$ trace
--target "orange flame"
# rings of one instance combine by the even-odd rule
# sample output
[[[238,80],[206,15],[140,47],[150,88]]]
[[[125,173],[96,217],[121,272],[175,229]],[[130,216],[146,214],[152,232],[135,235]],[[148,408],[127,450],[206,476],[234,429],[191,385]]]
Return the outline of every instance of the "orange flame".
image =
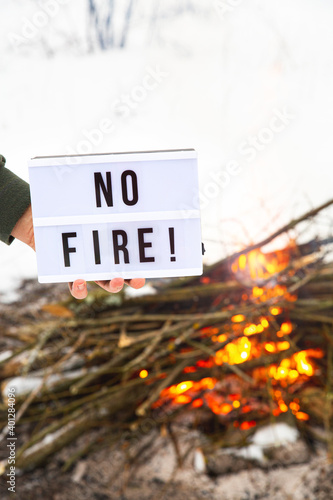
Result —
[[[290,259],[290,250],[280,250],[270,254],[263,253],[259,248],[246,254],[242,254],[232,265],[232,271],[236,274],[240,272],[244,275],[245,272],[252,280],[265,279],[284,270],[288,266]]]
[[[182,371],[189,374],[197,371],[201,368],[209,368],[226,363],[230,365],[241,364],[249,360],[261,356],[264,352],[271,354],[286,351],[291,348],[286,336],[292,334],[294,327],[289,320],[283,321],[278,332],[276,326],[283,311],[278,302],[282,296],[284,300],[295,301],[297,297],[288,293],[287,287],[277,284],[273,286],[259,286],[257,282],[250,293],[242,293],[242,300],[261,305],[268,300],[269,310],[265,316],[252,318],[250,322],[244,314],[234,314],[231,318],[231,324],[225,327],[208,326],[200,329],[201,335],[215,343],[226,343],[231,333],[238,336],[209,358],[197,361],[196,366],[188,366]],[[312,376],[315,372],[316,366],[310,358],[318,358],[323,356],[323,350],[307,349],[294,354],[278,363],[254,369],[251,376],[258,382],[267,382],[267,373],[273,388],[275,407],[272,412],[274,417],[290,411],[298,420],[308,420],[310,416],[301,411],[297,398],[290,402],[290,398],[283,398],[281,392],[289,385]],[[205,405],[216,415],[226,416],[232,412],[241,415],[253,411],[252,404],[239,394],[222,395],[222,391],[218,389],[217,379],[208,377],[198,381],[188,380],[164,389],[161,393],[161,398],[178,405],[191,404],[191,408],[200,408]],[[290,248],[266,255],[259,250],[243,254],[232,264],[232,271],[237,275],[242,275],[255,281],[266,279],[286,269],[290,261]],[[242,430],[247,430],[256,425],[255,421],[235,422],[234,425]],[[149,374],[145,369],[139,374],[142,379]],[[274,331],[274,339],[269,339],[268,335]],[[208,283],[210,279],[202,280],[201,283]],[[161,405],[158,400],[155,407]],[[261,334],[265,335],[263,342]]]
[[[247,360],[250,356],[251,350],[251,342],[246,337],[242,337],[228,344],[222,349],[216,352],[215,361],[216,365],[222,365],[223,363],[234,364],[238,364],[242,363]]]

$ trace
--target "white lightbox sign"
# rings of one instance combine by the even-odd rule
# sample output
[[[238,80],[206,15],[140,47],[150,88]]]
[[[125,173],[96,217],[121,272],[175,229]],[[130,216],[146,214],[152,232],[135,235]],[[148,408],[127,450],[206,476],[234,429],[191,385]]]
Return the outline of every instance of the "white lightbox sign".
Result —
[[[195,150],[176,150],[172,151],[159,151],[70,156],[36,157],[29,161],[29,174],[39,282],[44,283],[72,281],[81,278],[87,280],[108,280],[115,277],[136,278],[193,276],[202,274],[202,253],[200,215],[198,207],[198,179],[197,158]]]

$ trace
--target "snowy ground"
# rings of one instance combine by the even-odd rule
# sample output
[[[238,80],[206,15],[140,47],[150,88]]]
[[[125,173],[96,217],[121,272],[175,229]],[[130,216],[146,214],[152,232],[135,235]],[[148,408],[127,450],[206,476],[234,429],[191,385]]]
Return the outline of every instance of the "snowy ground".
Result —
[[[126,451],[105,448],[80,459],[71,470],[65,473],[61,468],[68,458],[88,443],[80,437],[77,443],[58,453],[55,458],[43,467],[17,477],[16,496],[18,500],[31,500],[37,497],[53,500],[69,500],[76,498],[87,500],[96,499],[109,500],[181,500],[185,498],[192,500],[286,500],[327,500],[332,498],[332,466],[327,457],[327,451],[319,445],[315,453],[306,452],[306,457],[293,455],[295,462],[275,464],[267,467],[250,462],[238,466],[237,472],[220,472],[214,475],[198,469],[192,450],[187,454],[181,468],[177,463],[175,451],[170,439],[161,436],[157,431],[152,437],[148,434],[146,448],[141,445],[141,452],[130,466],[125,460]],[[183,435],[176,429],[178,446],[182,455],[200,439],[200,434],[196,431],[186,431]],[[262,430],[266,435],[264,439],[268,446],[277,446],[276,430],[267,428]],[[285,441],[289,441],[293,428],[284,433]],[[10,498],[3,487],[3,499]],[[299,446],[300,441],[295,443],[293,437],[291,446]],[[275,440],[266,438],[275,435]],[[275,451],[287,448],[276,447]],[[195,453],[199,453],[199,447]]]
[[[15,46],[13,35],[20,36],[34,20],[42,2],[14,2],[9,5],[2,0],[0,6],[2,25],[0,36],[0,72],[1,76],[0,115],[1,153],[7,157],[7,166],[27,180],[27,161],[31,156],[83,152],[88,147],[93,152],[104,152],[194,147],[199,153],[203,239],[207,249],[205,260],[211,262],[236,246],[258,239],[302,212],[331,198],[333,181],[331,145],[333,130],[333,62],[331,56],[333,48],[333,4],[328,0],[288,0],[210,1],[205,4],[204,14],[187,13],[174,17],[160,19],[153,30],[148,19],[150,2],[140,2],[126,50],[87,53],[85,1],[62,2],[56,15],[50,16],[45,27],[30,31],[30,38]],[[36,276],[35,255],[18,241],[9,248],[0,246],[0,291],[8,301],[13,287],[25,276]],[[157,71],[156,85],[143,96],[138,90],[147,73]],[[112,131],[98,136],[92,134],[106,118],[112,121]],[[64,46],[63,33],[72,35],[73,41]],[[230,176],[230,162],[238,166]]]

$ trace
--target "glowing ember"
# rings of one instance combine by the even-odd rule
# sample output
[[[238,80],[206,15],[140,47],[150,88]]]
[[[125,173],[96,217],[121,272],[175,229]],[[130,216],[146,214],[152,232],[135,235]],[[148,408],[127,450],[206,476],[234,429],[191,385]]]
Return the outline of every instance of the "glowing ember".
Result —
[[[285,322],[281,324],[280,330],[284,335],[289,334],[291,333],[293,329],[292,326],[291,322]]]
[[[290,370],[288,374],[288,377],[291,382],[298,378],[299,374],[297,370]]]
[[[191,381],[187,381],[181,383],[176,386],[175,390],[177,394],[181,394],[186,391],[193,387],[194,383]]]
[[[295,415],[297,419],[305,421],[309,420],[309,415],[303,412],[300,411],[295,414]]]
[[[276,316],[282,313],[282,309],[279,307],[271,307],[270,309],[270,313],[275,316]]]
[[[279,342],[277,343],[277,347],[279,351],[288,350],[290,347],[290,345],[288,341],[282,341],[284,342]]]
[[[174,399],[174,403],[179,404],[187,404],[191,402],[192,400],[193,399],[189,396],[185,395],[179,395]]]
[[[219,328],[213,327],[205,327],[201,329],[201,333],[204,335],[215,335],[219,333]]]
[[[183,371],[185,373],[193,373],[197,371],[197,369],[193,366],[187,366],[189,367],[185,367]]]
[[[199,398],[200,399],[195,399],[192,403],[192,407],[194,408],[198,408],[202,407],[204,403],[203,404],[203,400]]]
[[[282,413],[283,412],[287,412],[288,410],[288,406],[282,401],[280,402],[279,403],[279,407]]]
[[[267,319],[265,318],[261,318],[261,326],[262,324],[263,328],[267,328],[269,325],[269,323]]]
[[[300,408],[299,404],[295,402],[291,402],[289,405],[290,409],[291,409],[293,414],[297,414],[297,412],[298,412]]]
[[[256,426],[256,422],[254,421],[246,421],[244,422],[240,425],[240,429],[243,430],[249,430],[251,428]]]
[[[234,315],[231,319],[232,322],[235,323],[240,323],[244,321],[245,321],[245,316],[241,314],[237,314],[239,315]]]
[[[257,326],[255,324],[251,324],[251,325],[245,328],[244,330],[244,334],[248,336],[252,335],[257,333]]]
[[[250,356],[251,350],[251,343],[246,337],[242,337],[228,344],[222,349],[216,352],[215,361],[216,365],[222,365],[223,363],[234,364],[238,364],[242,363],[247,360]]]
[[[314,371],[313,367],[307,358],[307,356],[306,351],[302,351],[295,354],[294,353],[294,358],[296,362],[297,366],[297,370],[300,374],[304,374],[309,376],[313,376]]]
[[[265,349],[269,352],[274,353],[276,349],[275,344],[272,342],[269,342],[265,343]]]
[[[148,371],[144,369],[145,370],[141,370],[139,374],[140,378],[144,379],[145,378],[148,376]]]
[[[259,297],[263,295],[264,294],[264,290],[265,289],[261,288],[255,286],[252,291],[253,296],[255,297]]]
[[[211,338],[213,342],[217,342],[222,343],[226,341],[228,337],[226,334],[219,334],[221,335],[216,336],[218,335],[213,335]]]

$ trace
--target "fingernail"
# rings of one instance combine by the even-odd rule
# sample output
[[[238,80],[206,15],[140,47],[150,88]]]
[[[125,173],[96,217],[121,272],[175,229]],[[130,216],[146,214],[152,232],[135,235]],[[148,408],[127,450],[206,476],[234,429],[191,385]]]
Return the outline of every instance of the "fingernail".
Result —
[[[85,288],[85,284],[80,284],[77,286],[78,290],[84,290]]]

